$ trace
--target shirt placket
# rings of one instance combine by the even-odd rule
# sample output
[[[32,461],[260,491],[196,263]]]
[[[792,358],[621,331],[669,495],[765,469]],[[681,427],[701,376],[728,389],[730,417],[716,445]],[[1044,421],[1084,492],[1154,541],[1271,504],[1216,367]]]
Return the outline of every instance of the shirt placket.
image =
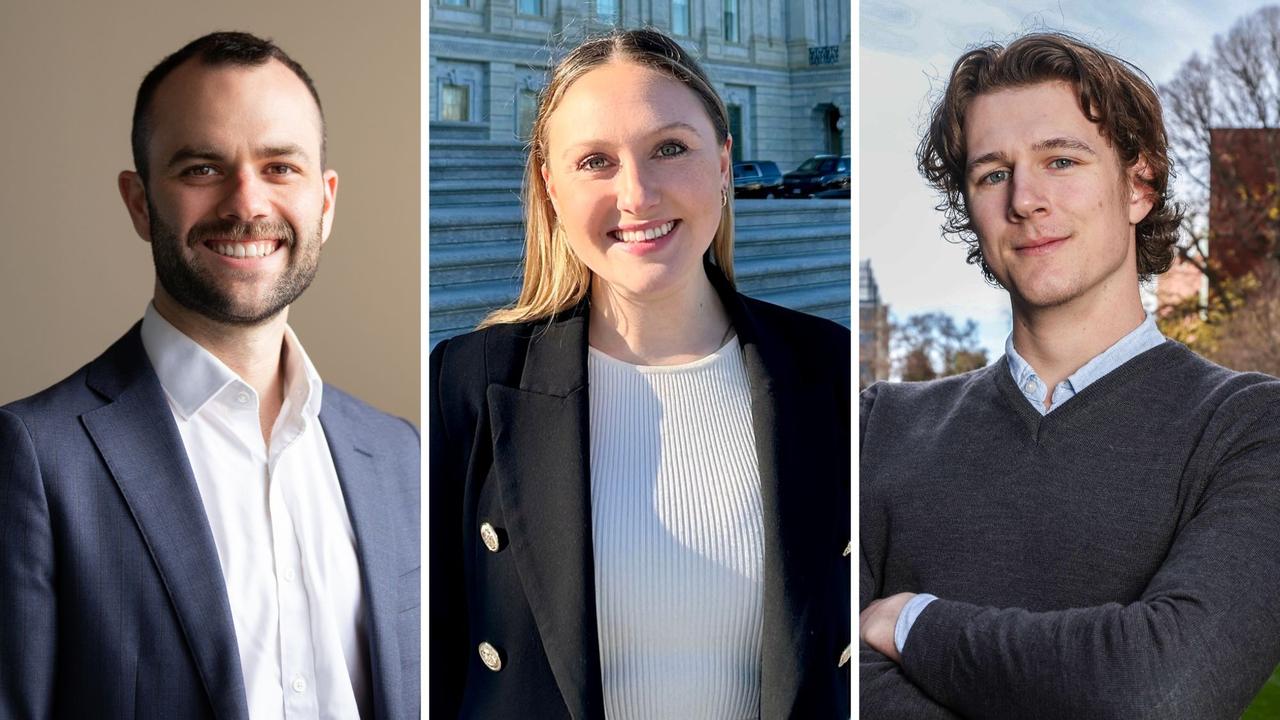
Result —
[[[277,592],[280,616],[280,652],[285,718],[314,718],[319,716],[310,615],[305,585],[305,570],[299,550],[296,530],[287,500],[288,467],[285,450],[297,431],[287,431],[288,438],[273,452],[267,465],[268,501],[272,527],[272,550],[276,570]]]

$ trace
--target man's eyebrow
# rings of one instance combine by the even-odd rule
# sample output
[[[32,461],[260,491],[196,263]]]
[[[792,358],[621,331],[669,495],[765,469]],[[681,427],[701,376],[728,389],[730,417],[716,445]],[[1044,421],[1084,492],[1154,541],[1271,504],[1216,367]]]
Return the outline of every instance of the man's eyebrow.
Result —
[[[227,159],[222,153],[209,147],[191,146],[183,146],[173,153],[165,167],[171,168],[182,163],[197,160],[217,162],[222,162]],[[291,143],[279,145],[262,146],[254,150],[254,156],[259,159],[264,158],[295,157],[305,159],[309,157],[301,145]]]
[[[994,163],[1008,163],[1009,158],[1003,151],[993,151],[980,156],[968,162],[967,166],[967,170],[971,172],[978,166]]]
[[[662,126],[649,132],[648,135],[656,135],[678,129],[698,134],[698,129],[688,123],[681,121],[675,121]],[[561,157],[567,157],[580,147],[593,145],[594,141],[589,140],[572,144],[563,151]]]
[[[220,153],[210,148],[205,147],[183,146],[174,152],[171,156],[166,165],[168,169],[182,163],[194,160],[221,161],[223,157]]]
[[[1076,138],[1065,136],[1051,138],[1038,142],[1032,146],[1032,151],[1039,151],[1057,149],[1075,150],[1088,153],[1093,156],[1097,154],[1090,145],[1083,141]]]
[[[1096,156],[1096,151],[1087,143],[1079,139],[1067,136],[1061,136],[1038,141],[1031,146],[1032,152],[1042,152],[1048,150],[1074,150]],[[975,158],[967,163],[967,170],[971,172],[977,167],[991,163],[1009,163],[1009,156],[1001,151],[993,151]]]
[[[255,156],[259,158],[270,157],[294,157],[307,158],[308,156],[304,149],[298,144],[289,143],[289,144],[259,147],[255,151]]]

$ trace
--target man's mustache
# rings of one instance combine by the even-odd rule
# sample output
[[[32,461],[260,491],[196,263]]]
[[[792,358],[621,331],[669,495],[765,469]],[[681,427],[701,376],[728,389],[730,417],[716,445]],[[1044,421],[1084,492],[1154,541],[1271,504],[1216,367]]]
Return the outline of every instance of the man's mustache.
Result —
[[[247,222],[223,218],[207,220],[193,226],[188,233],[188,245],[196,245],[211,240],[234,242],[281,240],[289,247],[294,247],[296,237],[291,225],[279,219]]]

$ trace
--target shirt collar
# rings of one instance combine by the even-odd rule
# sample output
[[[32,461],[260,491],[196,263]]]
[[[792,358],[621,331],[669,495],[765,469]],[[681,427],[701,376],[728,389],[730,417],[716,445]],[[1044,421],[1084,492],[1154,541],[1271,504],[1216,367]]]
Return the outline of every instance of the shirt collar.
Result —
[[[217,357],[172,325],[156,311],[153,303],[149,303],[143,317],[141,332],[142,344],[163,388],[184,420],[199,412],[206,404],[230,385],[239,384],[256,398],[255,391]],[[284,334],[285,358],[284,366],[286,402],[302,414],[313,417],[319,416],[324,384],[292,329],[286,325]]]
[[[1091,384],[1140,354],[1163,343],[1166,339],[1157,327],[1154,316],[1148,313],[1140,325],[1081,367],[1064,381],[1073,395],[1082,391]],[[1012,333],[1006,339],[1005,350],[1011,375],[1019,388],[1025,388],[1029,380],[1035,380],[1038,385],[1044,385],[1030,365],[1015,351]],[[1059,404],[1055,396],[1055,407]],[[1041,402],[1044,395],[1040,393]]]

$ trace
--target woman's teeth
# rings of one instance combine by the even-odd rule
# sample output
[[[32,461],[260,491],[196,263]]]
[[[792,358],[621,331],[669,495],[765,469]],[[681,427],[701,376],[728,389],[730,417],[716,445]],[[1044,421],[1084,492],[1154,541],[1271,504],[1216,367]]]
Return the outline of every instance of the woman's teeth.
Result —
[[[257,257],[264,257],[273,253],[279,246],[279,241],[266,241],[268,242],[244,243],[211,243],[207,246],[218,254],[234,258]]]
[[[674,227],[676,221],[669,221],[662,225],[642,231],[624,231],[618,230],[613,233],[616,238],[623,242],[630,243],[641,242],[658,238],[667,235]]]

